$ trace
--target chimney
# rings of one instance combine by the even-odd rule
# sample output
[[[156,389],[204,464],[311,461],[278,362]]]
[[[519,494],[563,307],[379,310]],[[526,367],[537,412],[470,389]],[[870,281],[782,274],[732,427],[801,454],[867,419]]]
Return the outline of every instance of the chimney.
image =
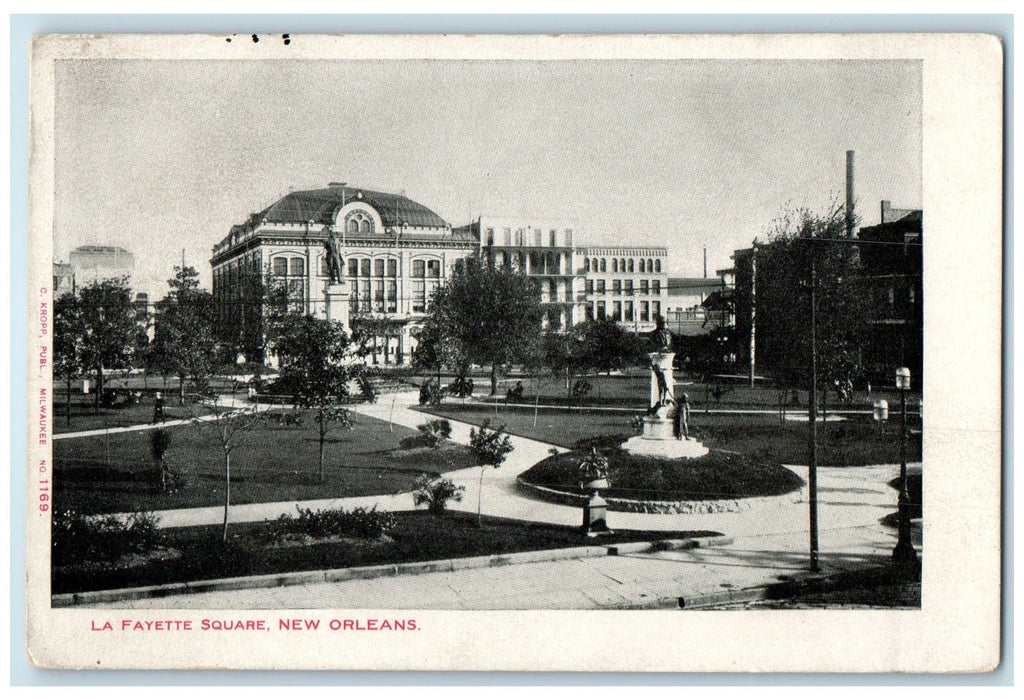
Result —
[[[846,153],[846,236],[851,239],[853,235],[854,219],[854,151],[848,150]]]
[[[703,277],[707,280],[707,250],[706,245],[703,250]]]
[[[888,222],[889,215],[891,208],[891,202],[888,200],[881,200],[881,217],[880,222],[884,224]]]

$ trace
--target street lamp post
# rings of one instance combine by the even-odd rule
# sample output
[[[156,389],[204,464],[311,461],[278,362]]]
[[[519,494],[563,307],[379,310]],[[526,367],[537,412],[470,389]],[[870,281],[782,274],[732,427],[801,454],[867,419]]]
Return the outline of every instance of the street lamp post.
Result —
[[[910,370],[905,367],[901,367],[896,370],[896,385],[901,397],[901,447],[900,488],[898,500],[898,540],[892,554],[893,561],[897,568],[907,573],[916,573],[918,569],[918,557],[911,540],[910,525],[910,500],[908,488],[907,469],[907,414],[906,393],[910,389],[911,377]]]
[[[812,256],[810,263],[810,338],[811,376],[808,406],[808,414],[810,427],[809,436],[808,501],[809,506],[810,552],[810,571],[817,573],[819,569],[818,513],[817,504],[817,358],[816,333],[816,276],[815,263]]]

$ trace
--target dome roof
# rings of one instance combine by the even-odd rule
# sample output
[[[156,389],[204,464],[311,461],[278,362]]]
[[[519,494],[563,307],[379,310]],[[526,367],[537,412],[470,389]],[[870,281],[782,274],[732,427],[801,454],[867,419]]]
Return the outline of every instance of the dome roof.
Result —
[[[265,219],[270,223],[304,223],[310,221],[323,225],[333,224],[336,211],[343,206],[360,200],[377,211],[385,227],[407,226],[433,228],[447,228],[448,224],[432,210],[402,195],[386,193],[339,185],[317,190],[298,191],[290,193],[263,211],[253,217],[257,223]]]

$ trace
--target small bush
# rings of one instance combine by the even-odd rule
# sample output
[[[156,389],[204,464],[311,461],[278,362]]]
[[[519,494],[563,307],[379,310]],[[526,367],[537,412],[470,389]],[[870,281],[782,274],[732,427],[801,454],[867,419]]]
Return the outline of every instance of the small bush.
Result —
[[[442,514],[446,509],[449,500],[461,502],[465,491],[464,486],[454,484],[450,479],[434,477],[425,474],[416,481],[413,493],[415,506],[419,506],[424,504],[428,505],[428,511],[434,514]]]
[[[358,507],[348,512],[342,508],[314,510],[297,506],[298,518],[283,514],[276,522],[278,535],[293,534],[300,534],[315,538],[322,538],[336,536],[348,536],[369,539],[377,539],[389,533],[396,525],[395,516],[389,512],[376,510],[376,506],[370,509]]]
[[[144,552],[155,544],[157,537],[157,518],[153,513],[143,512],[132,513],[123,521],[113,515],[97,516],[85,516],[72,507],[54,512],[51,527],[53,565],[64,565],[92,561],[114,561],[126,554]]]
[[[418,428],[427,444],[432,448],[437,449],[441,447],[445,440],[450,438],[452,430],[450,422],[446,419],[436,419],[420,425],[419,424]]]

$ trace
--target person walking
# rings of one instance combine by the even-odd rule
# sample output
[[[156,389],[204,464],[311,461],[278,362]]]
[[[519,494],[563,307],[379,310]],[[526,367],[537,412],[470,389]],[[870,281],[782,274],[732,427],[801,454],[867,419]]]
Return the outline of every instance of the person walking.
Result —
[[[158,422],[162,423],[165,422],[164,407],[164,400],[161,392],[157,392],[155,398],[153,422],[154,424]]]

